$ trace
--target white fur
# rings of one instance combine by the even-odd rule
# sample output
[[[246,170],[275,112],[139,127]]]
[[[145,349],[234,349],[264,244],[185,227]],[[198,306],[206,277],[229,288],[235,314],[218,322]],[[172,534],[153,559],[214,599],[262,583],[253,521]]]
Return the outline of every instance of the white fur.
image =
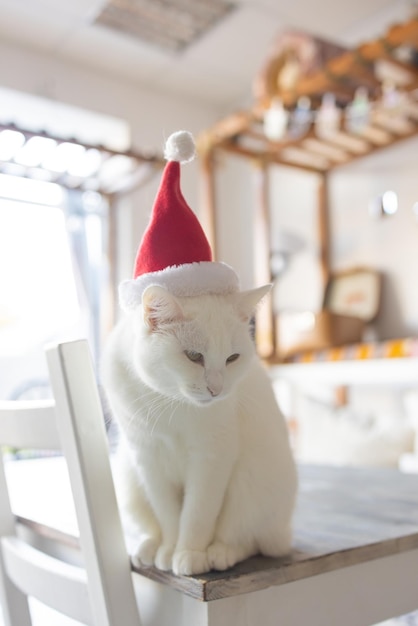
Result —
[[[167,288],[173,294],[177,296],[197,296],[206,293],[226,294],[239,290],[238,276],[230,266],[221,262],[200,262],[167,267],[163,270],[144,274],[136,278],[123,281],[119,287],[119,300],[123,310],[128,311],[135,308],[141,304],[143,291],[150,285],[159,285]]]
[[[160,286],[148,286],[143,295],[143,304],[124,318],[112,333],[103,361],[103,377],[109,400],[120,427],[120,441],[115,479],[122,512],[135,524],[137,541],[133,558],[142,565],[152,565],[186,575],[217,569],[223,570],[256,553],[277,557],[288,552],[291,545],[291,521],[297,486],[296,471],[289,444],[286,424],[277,406],[268,375],[255,355],[247,324],[259,299],[268,291],[268,287],[242,293],[188,297],[175,297]],[[203,354],[203,362],[192,362],[184,352]],[[237,354],[239,358],[228,363],[227,358]]]

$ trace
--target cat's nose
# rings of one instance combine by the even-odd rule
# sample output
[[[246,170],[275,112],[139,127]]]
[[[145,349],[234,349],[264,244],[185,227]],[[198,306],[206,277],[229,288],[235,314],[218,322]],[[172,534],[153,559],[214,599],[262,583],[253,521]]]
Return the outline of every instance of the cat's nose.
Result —
[[[205,378],[206,378],[207,388],[212,397],[218,396],[221,392],[223,388],[223,378],[220,372],[211,370],[207,372]]]

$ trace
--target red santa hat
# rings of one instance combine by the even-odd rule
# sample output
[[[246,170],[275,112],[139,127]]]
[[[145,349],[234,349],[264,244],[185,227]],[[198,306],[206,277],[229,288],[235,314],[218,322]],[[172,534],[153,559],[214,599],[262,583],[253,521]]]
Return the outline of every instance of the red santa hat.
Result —
[[[136,257],[133,278],[122,282],[119,289],[120,303],[125,310],[132,310],[141,303],[143,290],[150,285],[161,285],[176,296],[195,296],[205,294],[225,294],[238,291],[239,287],[238,277],[233,269],[224,263],[213,262],[211,248],[197,217],[186,202],[182,194],[180,184],[180,164],[190,162],[195,156],[195,145],[192,135],[186,131],[178,131],[168,138],[165,149],[165,157],[167,161],[154,204],[150,221],[141,241]]]

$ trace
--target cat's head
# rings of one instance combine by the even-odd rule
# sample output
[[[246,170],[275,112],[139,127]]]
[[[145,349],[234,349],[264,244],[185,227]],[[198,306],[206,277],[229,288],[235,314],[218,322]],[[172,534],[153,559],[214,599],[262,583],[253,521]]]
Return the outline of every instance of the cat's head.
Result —
[[[207,405],[228,395],[247,371],[255,352],[249,329],[249,323],[258,302],[271,289],[269,285],[254,290],[223,295],[205,295],[190,297],[176,297],[161,286],[150,286],[143,292],[142,305],[135,312],[135,327],[134,366],[143,381],[152,388],[165,396],[197,405]]]

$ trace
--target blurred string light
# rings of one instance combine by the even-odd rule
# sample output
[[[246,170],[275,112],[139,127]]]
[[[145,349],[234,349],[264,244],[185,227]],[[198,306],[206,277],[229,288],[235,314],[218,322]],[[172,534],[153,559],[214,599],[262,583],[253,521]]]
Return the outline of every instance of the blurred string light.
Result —
[[[66,172],[72,176],[86,178],[95,174],[99,169],[102,163],[102,156],[99,150],[94,148],[87,149],[82,145],[72,142],[58,142],[51,138],[40,136],[34,136],[26,141],[24,134],[18,131],[6,129],[0,132],[0,161],[12,161],[19,165],[32,168],[41,167],[58,174]]]
[[[75,176],[86,178],[96,173],[101,165],[102,161],[102,157],[100,151],[96,149],[92,148],[84,151],[84,152],[79,159],[73,161],[73,163],[69,166],[67,171],[70,175]]]
[[[64,142],[59,144],[54,152],[47,155],[45,159],[41,162],[43,167],[57,173],[66,172],[78,163],[79,159],[81,159],[85,153],[86,149],[81,145],[69,142]]]
[[[370,202],[369,209],[370,215],[375,218],[379,218],[387,216],[392,216],[396,214],[399,208],[399,201],[396,192],[388,190]],[[418,200],[412,204],[411,211],[418,221]]]
[[[393,216],[397,212],[398,208],[398,198],[397,193],[391,190],[388,190],[371,201],[369,208],[370,215],[376,219],[387,216]]]
[[[49,138],[38,136],[34,136],[29,139],[17,152],[14,157],[14,161],[19,164],[29,167],[35,167],[40,165],[45,158],[55,151],[57,143],[55,140]]]
[[[389,215],[393,215],[397,212],[398,208],[398,199],[397,194],[393,191],[386,191],[382,196],[382,207],[384,214]]]
[[[7,161],[13,158],[20,148],[24,145],[25,141],[25,136],[21,132],[10,130],[4,130],[0,132],[0,160]]]
[[[135,186],[140,173],[139,162],[149,159],[110,151],[96,147],[85,146],[73,140],[66,141],[7,128],[0,131],[0,162],[3,175],[14,176],[18,179],[30,180],[19,189],[20,184],[9,178],[3,191],[0,188],[0,196],[31,201],[29,190],[33,181],[55,182],[67,188],[81,188],[85,190],[98,191],[111,194]],[[33,203],[56,204],[50,200],[47,192],[47,200],[39,199],[39,188],[34,191]]]

